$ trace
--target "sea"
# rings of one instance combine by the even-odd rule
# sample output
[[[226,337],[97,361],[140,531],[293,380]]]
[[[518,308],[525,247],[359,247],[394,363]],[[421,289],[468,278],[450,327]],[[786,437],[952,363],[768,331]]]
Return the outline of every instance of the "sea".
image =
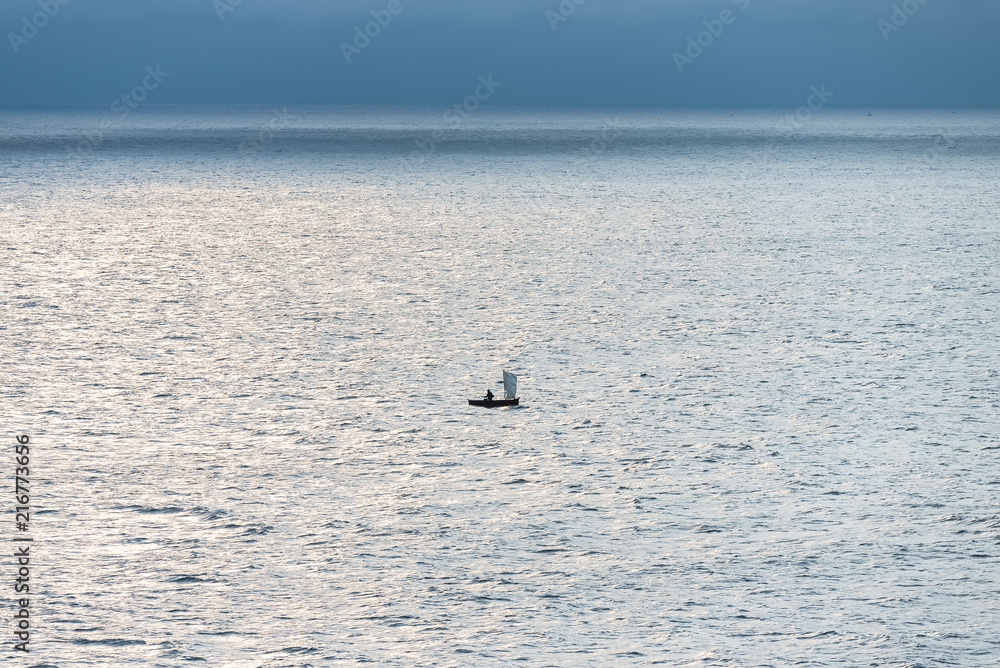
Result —
[[[458,117],[446,107],[145,106],[124,115],[102,107],[0,107],[0,410],[3,475],[0,658],[4,666],[430,667],[503,666],[989,666],[1000,659],[1000,110],[963,108],[555,108],[487,106]],[[482,410],[466,401],[500,389],[503,369],[518,375],[519,407]]]

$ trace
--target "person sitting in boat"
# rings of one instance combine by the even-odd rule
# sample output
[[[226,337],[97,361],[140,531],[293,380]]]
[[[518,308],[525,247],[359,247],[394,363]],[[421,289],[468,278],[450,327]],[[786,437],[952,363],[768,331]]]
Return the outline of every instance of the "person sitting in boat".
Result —
[[[488,389],[484,399],[487,401],[491,401],[494,399],[494,395],[490,389]]]

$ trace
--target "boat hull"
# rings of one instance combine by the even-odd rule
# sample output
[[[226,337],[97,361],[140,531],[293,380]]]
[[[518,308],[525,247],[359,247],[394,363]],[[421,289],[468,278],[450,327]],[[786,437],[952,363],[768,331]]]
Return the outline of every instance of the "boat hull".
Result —
[[[507,400],[503,399],[499,400],[468,400],[469,405],[489,408],[519,405],[519,397],[511,400]]]

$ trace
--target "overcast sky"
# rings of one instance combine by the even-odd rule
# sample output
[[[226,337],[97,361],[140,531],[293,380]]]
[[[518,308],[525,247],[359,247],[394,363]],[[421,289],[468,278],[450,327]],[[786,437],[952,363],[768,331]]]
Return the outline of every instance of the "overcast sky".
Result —
[[[503,85],[490,104],[799,105],[811,86],[826,85],[837,105],[1000,105],[1000,0],[356,0],[2,0],[0,7],[0,104],[106,104],[146,82],[149,102],[300,104],[305,103],[448,104],[473,92],[479,76],[492,76]]]

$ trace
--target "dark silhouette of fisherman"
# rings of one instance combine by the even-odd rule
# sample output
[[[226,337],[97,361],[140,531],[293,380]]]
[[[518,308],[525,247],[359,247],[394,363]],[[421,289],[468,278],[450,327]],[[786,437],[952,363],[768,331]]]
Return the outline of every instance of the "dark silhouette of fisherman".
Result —
[[[494,397],[493,392],[489,389],[488,389],[484,399],[487,401],[493,401]]]

